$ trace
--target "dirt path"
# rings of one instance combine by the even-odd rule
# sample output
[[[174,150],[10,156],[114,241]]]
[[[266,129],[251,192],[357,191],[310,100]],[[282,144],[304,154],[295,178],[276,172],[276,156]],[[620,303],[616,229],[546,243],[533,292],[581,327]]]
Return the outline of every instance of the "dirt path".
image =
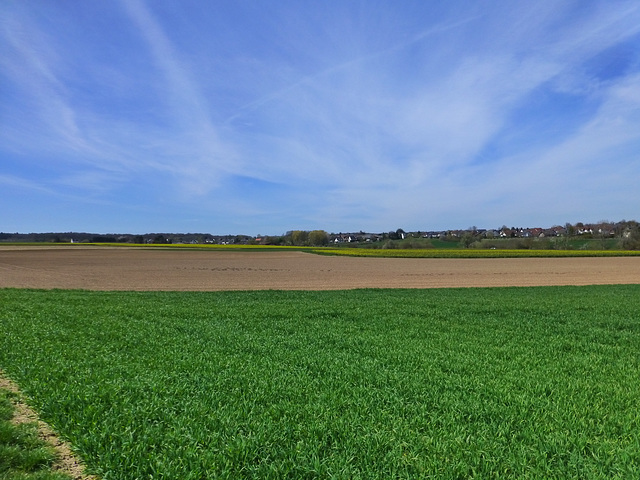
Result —
[[[202,291],[270,289],[293,290],[315,290],[369,288],[410,288],[614,284],[640,283],[640,257],[533,258],[485,259],[424,259],[338,257],[322,256],[295,251],[273,251],[269,252],[197,250],[161,250],[126,248],[75,247],[0,247],[0,287],[63,288],[98,290],[115,290]]]
[[[14,416],[11,420],[14,424],[31,423],[36,423],[38,430],[38,436],[52,447],[56,453],[58,458],[52,467],[52,471],[68,475],[74,480],[97,480],[97,477],[85,474],[85,468],[83,464],[73,452],[70,445],[66,442],[60,439],[54,431],[44,422],[40,420],[36,412],[23,401],[23,397],[17,385],[6,377],[0,369],[0,389],[6,390],[17,395],[13,400],[15,410]]]

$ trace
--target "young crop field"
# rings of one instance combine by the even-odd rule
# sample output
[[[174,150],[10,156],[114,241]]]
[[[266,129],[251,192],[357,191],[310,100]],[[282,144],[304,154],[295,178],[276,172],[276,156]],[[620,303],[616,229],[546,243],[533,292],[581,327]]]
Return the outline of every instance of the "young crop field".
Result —
[[[95,292],[75,290],[0,289],[0,369],[17,382],[44,420],[74,445],[92,471],[103,479],[306,478],[621,478],[640,478],[640,285],[609,286],[393,290],[189,292]]]

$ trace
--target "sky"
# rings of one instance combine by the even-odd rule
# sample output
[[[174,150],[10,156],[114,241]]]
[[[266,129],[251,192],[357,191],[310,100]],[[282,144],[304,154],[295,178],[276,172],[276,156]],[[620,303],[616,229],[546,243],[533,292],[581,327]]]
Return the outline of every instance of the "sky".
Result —
[[[371,232],[511,227],[547,227],[579,222],[640,220],[640,3],[636,0],[541,0],[533,2],[458,0],[327,0],[321,1],[175,0],[3,0],[0,4],[0,232],[189,233],[280,235],[290,230],[363,231]]]

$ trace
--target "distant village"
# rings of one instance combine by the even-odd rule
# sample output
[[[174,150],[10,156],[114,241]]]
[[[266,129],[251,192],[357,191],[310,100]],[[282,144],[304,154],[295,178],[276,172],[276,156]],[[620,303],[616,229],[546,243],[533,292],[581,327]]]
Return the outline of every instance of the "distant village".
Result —
[[[75,232],[24,233],[0,233],[0,242],[41,242],[64,243],[121,243],[144,244],[209,244],[232,245],[302,245],[306,244],[323,245],[356,244],[395,241],[413,239],[426,239],[459,242],[465,240],[468,247],[471,242],[486,239],[551,239],[562,237],[617,238],[621,239],[639,236],[640,227],[639,222],[622,220],[617,222],[582,223],[559,225],[548,227],[509,227],[505,225],[499,228],[491,229],[472,227],[465,229],[406,231],[401,228],[387,232],[373,233],[363,231],[330,233],[320,230],[311,231],[293,230],[278,236],[247,235],[239,234],[217,235],[206,233],[157,233],[135,234],[102,234]]]

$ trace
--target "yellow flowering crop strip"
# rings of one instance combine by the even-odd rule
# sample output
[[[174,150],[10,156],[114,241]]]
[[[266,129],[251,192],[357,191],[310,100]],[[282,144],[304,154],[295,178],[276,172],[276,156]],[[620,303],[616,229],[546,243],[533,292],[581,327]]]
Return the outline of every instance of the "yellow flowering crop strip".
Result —
[[[510,249],[441,249],[437,248],[423,249],[384,249],[362,248],[345,248],[273,245],[217,244],[141,244],[119,243],[82,243],[73,245],[134,248],[193,250],[200,250],[269,251],[281,250],[300,251],[322,255],[364,257],[389,258],[521,258],[564,257],[609,257],[640,256],[640,251],[634,250],[566,250]],[[62,246],[69,246],[69,244],[55,244]]]
[[[307,251],[314,250],[314,247],[292,246],[273,245],[231,244],[183,244],[179,243],[173,244],[153,244],[109,243],[79,243],[72,246],[89,246],[112,247],[134,248],[163,249],[192,250],[238,250],[257,251],[262,250],[266,251],[271,250],[298,250]],[[68,246],[71,244],[59,244]]]

